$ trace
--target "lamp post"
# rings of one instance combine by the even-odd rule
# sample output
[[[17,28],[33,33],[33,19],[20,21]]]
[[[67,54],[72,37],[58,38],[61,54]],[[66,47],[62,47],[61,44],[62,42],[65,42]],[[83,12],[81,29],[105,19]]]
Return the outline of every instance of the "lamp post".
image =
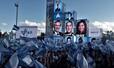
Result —
[[[14,4],[16,8],[16,24],[15,24],[17,27],[18,19],[18,11],[19,3],[18,5],[19,1],[20,0],[17,0],[15,4]],[[15,40],[16,38],[16,32],[15,34]],[[15,28],[15,27],[14,26],[14,28]]]
[[[18,19],[18,11],[19,3],[18,5],[19,0],[17,0],[16,4],[15,2],[16,12],[16,25],[17,27]]]

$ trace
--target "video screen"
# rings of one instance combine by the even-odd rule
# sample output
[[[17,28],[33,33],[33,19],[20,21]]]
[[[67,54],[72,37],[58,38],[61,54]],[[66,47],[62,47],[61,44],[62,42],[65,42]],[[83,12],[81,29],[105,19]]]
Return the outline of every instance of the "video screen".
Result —
[[[54,0],[54,18],[53,16],[54,20],[63,20],[63,11],[62,4],[61,0]]]
[[[85,19],[80,19],[82,20],[78,20],[76,24],[76,34],[81,35],[82,35],[86,36],[87,34],[87,20]]]
[[[76,35],[76,42],[79,43],[87,43],[88,41],[87,42],[87,37],[83,35]]]
[[[63,36],[62,29],[62,24],[60,20],[56,20],[53,24],[53,35],[58,35]]]
[[[65,36],[65,39],[64,39],[66,43],[70,43],[68,44],[72,43],[75,43],[76,41],[76,36],[72,35],[74,36]]]
[[[67,20],[65,22],[65,35],[73,35],[73,31],[74,32],[73,30],[74,26],[73,28],[74,22],[73,21]]]
[[[62,4],[61,0],[54,0],[54,12],[58,12],[56,13],[61,12],[62,12]]]

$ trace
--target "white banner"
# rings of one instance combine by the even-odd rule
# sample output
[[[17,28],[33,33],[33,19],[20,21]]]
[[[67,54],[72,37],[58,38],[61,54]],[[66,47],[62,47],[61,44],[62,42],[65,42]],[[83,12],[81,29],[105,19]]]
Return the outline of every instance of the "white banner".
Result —
[[[36,38],[37,36],[37,26],[19,26],[19,29],[16,33],[16,38],[24,37],[31,38]]]
[[[96,38],[101,38],[102,36],[102,30],[101,29],[91,25],[89,25],[89,37]]]

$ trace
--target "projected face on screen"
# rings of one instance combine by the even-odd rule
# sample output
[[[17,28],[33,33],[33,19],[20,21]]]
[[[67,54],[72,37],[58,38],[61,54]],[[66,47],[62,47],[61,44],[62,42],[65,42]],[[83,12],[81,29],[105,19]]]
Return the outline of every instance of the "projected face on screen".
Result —
[[[72,35],[67,35],[64,37],[64,41],[67,42],[75,42],[73,43],[77,42],[77,39],[75,35],[70,36]]]
[[[53,33],[54,35],[58,35],[63,36],[63,33],[60,31],[62,31],[61,28],[61,24],[60,20],[58,20],[54,22]]]
[[[79,43],[87,43],[87,41],[88,41],[86,36],[82,35],[83,36],[79,35],[76,35],[76,42]]]
[[[67,43],[69,43],[70,45],[71,41],[71,37],[68,37],[67,39]]]
[[[83,40],[81,36],[78,40],[79,43],[83,43]]]
[[[68,33],[72,33],[73,26],[72,22],[68,21],[66,24],[66,32]]]
[[[57,12],[61,11],[62,5],[60,1],[61,0],[56,0],[54,4],[55,13],[56,12]]]
[[[76,26],[77,29],[76,34],[84,34],[85,35],[87,31],[87,25],[85,20],[79,20],[81,21],[77,22],[77,28]]]
[[[54,30],[57,32],[61,31],[60,30],[61,25],[60,21],[56,21],[54,24]]]
[[[56,0],[57,9],[58,8],[59,8],[60,1],[58,0]]]

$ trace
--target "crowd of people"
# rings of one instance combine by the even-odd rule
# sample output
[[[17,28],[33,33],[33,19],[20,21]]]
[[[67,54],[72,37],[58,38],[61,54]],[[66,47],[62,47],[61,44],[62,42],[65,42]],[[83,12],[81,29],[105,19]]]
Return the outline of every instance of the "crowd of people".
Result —
[[[87,36],[87,25],[85,20],[80,20],[78,24],[77,25],[77,32],[75,33],[73,33],[73,25],[72,21],[70,21],[66,22],[66,29],[65,33],[60,32],[61,26],[61,25],[60,21],[56,21],[54,24],[54,26],[53,35],[49,36],[47,36],[43,35],[43,37],[33,38],[21,37],[17,39],[15,38],[11,38],[10,34],[8,35],[7,33],[1,34],[0,32],[0,68],[103,68],[113,68],[114,66],[114,58],[113,60],[114,54],[114,42],[110,40],[111,41],[103,39],[101,40],[97,40],[96,38],[92,38],[90,42],[87,42],[85,43],[81,36],[83,35],[86,36]],[[80,36],[77,42],[71,39],[77,35],[77,34],[80,35]]]
[[[99,41],[94,38],[88,43],[84,43],[80,41],[79,43],[73,43],[75,42],[68,43],[64,41],[61,39],[55,40],[52,38],[46,37],[43,39],[39,39],[35,38],[35,39],[24,38],[16,39],[11,39],[7,36],[3,37],[5,38],[0,38],[0,68],[103,68],[113,68],[114,66],[114,58],[113,60],[114,54],[114,45],[113,47],[114,42],[112,41]]]

